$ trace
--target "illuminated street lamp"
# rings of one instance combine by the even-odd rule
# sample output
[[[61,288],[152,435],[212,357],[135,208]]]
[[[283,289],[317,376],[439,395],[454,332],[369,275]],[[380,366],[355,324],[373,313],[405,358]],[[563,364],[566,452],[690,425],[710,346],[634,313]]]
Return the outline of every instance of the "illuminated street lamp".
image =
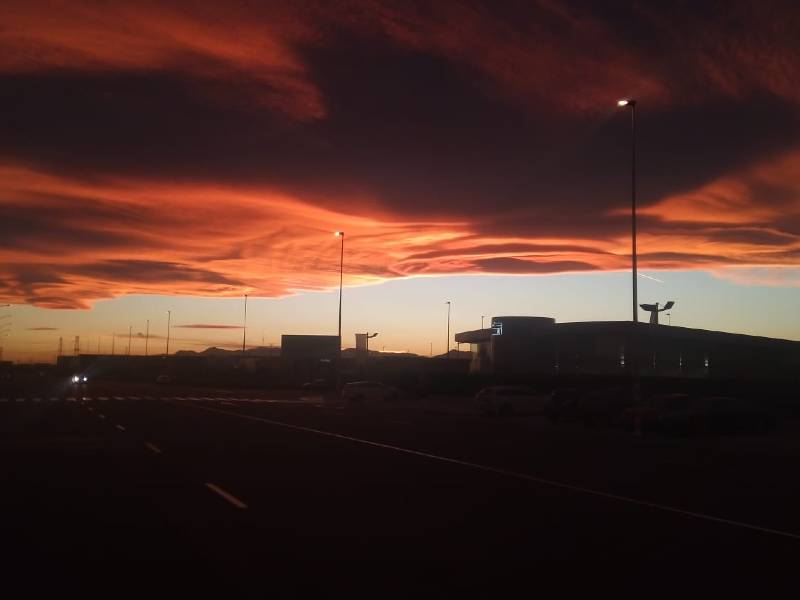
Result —
[[[632,299],[633,321],[638,323],[638,293],[637,270],[637,240],[636,236],[637,232],[636,211],[636,127],[635,114],[636,100],[632,99],[622,99],[617,102],[617,107],[629,107],[631,115],[631,228],[632,260]]]
[[[340,265],[340,277],[339,298],[338,321],[338,329],[339,347],[341,352],[341,345],[342,335],[341,331],[342,313],[342,298],[343,276],[343,261],[344,239],[344,231],[336,231],[334,235],[341,238]]]

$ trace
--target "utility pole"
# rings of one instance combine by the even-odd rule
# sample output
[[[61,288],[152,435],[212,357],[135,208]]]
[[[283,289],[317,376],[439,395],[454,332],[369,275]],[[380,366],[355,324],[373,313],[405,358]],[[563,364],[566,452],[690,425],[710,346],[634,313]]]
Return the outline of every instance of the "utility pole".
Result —
[[[132,326],[129,326],[129,336],[127,353],[130,357],[131,353],[131,349],[132,331]]]
[[[74,356],[79,356],[80,354],[80,340],[79,336],[75,336],[74,346],[73,351]]]
[[[149,355],[148,354],[149,334],[149,326],[150,322],[149,318],[146,322],[146,330],[145,351],[145,356]]]

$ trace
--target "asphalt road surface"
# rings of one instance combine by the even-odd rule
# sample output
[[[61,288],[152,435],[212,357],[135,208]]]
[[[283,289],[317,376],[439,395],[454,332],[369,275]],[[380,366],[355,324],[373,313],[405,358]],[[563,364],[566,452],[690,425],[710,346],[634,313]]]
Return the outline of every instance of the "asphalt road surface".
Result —
[[[775,591],[783,563],[792,566],[800,552],[800,487],[797,482],[800,439],[786,424],[770,435],[676,439],[550,423],[538,417],[494,419],[412,403],[354,409],[315,395],[105,384],[82,388],[48,385],[0,389],[1,522],[7,569],[80,563],[91,570],[128,569],[132,580],[166,567],[189,568],[194,586],[212,581],[230,591],[268,590],[274,577],[299,572],[297,585],[324,591],[381,573],[380,596],[406,587],[418,595],[498,590],[498,582],[537,586],[555,578],[565,586],[597,581],[596,587],[650,589],[672,582],[710,583],[716,589],[748,579]]]

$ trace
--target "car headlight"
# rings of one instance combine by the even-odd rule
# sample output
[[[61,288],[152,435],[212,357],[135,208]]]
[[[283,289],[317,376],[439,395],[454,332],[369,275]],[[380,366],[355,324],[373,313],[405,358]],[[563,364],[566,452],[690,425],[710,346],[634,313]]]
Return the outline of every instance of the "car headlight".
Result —
[[[79,377],[76,375],[75,374],[72,378],[72,382],[75,383],[79,382]]]
[[[84,376],[82,379],[83,382],[87,382],[88,381],[88,377]]]

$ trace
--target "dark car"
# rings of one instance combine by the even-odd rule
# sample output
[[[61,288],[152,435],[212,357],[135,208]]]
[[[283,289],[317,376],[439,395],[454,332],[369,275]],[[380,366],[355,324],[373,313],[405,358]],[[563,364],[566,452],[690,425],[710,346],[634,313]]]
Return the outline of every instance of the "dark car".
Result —
[[[334,387],[332,383],[324,379],[317,379],[305,383],[301,386],[303,390],[328,390]]]
[[[543,414],[548,417],[551,421],[556,422],[563,420],[568,420],[574,406],[579,400],[581,396],[581,391],[577,388],[557,388],[543,408]]]
[[[565,420],[580,421],[587,425],[595,426],[603,424],[610,425],[614,423],[620,413],[634,404],[634,394],[631,386],[614,386],[614,387],[591,390],[583,394],[578,398],[564,403],[559,412],[559,420]]]
[[[769,413],[750,401],[738,398],[726,397],[706,397],[698,400],[686,409],[674,411],[659,418],[660,427],[666,432],[676,434],[689,435],[705,433],[765,433],[772,429],[775,424],[774,419]]]
[[[623,410],[618,417],[617,424],[627,429],[639,429],[643,431],[651,431],[660,430],[662,419],[667,418],[676,411],[684,411],[691,407],[693,399],[689,394],[678,392],[673,393],[664,393],[652,395],[639,405],[633,405]]]

